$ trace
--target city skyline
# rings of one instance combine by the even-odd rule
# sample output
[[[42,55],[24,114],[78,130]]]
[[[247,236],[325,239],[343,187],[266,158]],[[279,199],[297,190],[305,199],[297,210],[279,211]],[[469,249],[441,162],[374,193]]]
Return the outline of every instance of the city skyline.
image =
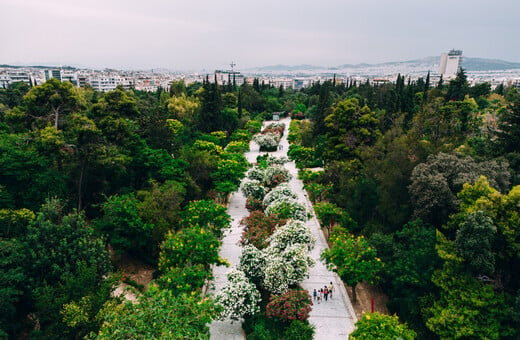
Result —
[[[393,1],[391,6],[383,6],[382,0],[348,1],[326,0],[320,2],[287,0],[281,3],[270,0],[259,2],[230,0],[189,2],[154,0],[145,2],[115,0],[110,2],[95,0],[89,2],[54,0],[43,1],[29,0],[1,0],[0,13],[0,64],[45,64],[124,69],[148,69],[161,67],[180,70],[226,68],[233,59],[241,69],[277,64],[335,66],[343,64],[374,63],[409,60],[438,55],[453,48],[462,49],[465,56],[497,59],[520,62],[520,46],[513,44],[520,31],[515,15],[520,11],[520,3],[512,0],[494,2],[493,10],[489,10],[489,3],[482,0],[454,2],[443,0],[426,4],[408,0]]]

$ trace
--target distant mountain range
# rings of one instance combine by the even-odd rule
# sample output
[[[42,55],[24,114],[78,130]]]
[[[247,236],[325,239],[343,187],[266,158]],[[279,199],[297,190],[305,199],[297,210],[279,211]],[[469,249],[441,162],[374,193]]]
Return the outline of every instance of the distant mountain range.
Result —
[[[281,72],[286,71],[290,72],[303,71],[315,71],[319,70],[324,71],[331,71],[345,69],[361,69],[371,67],[423,67],[427,69],[429,68],[433,70],[438,68],[440,57],[426,57],[426,58],[404,61],[388,62],[376,64],[361,63],[359,64],[345,64],[332,67],[326,67],[306,64],[290,66],[291,65],[276,65],[252,68],[251,68],[246,71],[267,72]],[[466,71],[488,71],[501,70],[520,69],[520,63],[494,59],[463,57],[462,66]]]

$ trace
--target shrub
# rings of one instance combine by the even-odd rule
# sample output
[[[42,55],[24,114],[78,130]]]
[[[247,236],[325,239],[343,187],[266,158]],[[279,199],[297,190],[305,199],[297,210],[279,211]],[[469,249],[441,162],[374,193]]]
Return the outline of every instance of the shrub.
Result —
[[[283,198],[274,201],[265,209],[266,215],[278,214],[281,218],[298,220],[305,221],[307,220],[307,212],[305,207],[300,203],[296,200]]]
[[[288,170],[284,167],[279,165],[274,165],[272,166],[268,166],[264,174],[264,183],[268,188],[273,188],[281,183],[291,181],[292,177]]]
[[[243,129],[239,129],[234,131],[230,138],[231,141],[242,142],[249,143],[249,141],[251,138],[251,133],[248,131]]]
[[[240,255],[239,269],[243,271],[246,276],[255,284],[259,284],[263,281],[264,275],[263,268],[264,270],[266,260],[265,253],[260,250],[253,245],[248,244],[243,247],[241,257]]]
[[[254,135],[253,139],[260,147],[260,151],[275,151],[277,150],[280,139],[280,135],[275,133],[267,133],[265,134],[258,134]]]
[[[308,254],[306,245],[296,244],[290,246],[282,251],[275,247],[269,247],[265,249],[266,265],[264,272],[265,276],[264,283],[264,287],[271,292],[278,294],[283,293],[292,285],[300,284],[304,279],[308,278],[310,267],[314,266],[314,261]]]
[[[297,199],[297,195],[291,190],[287,184],[283,183],[279,185],[278,185],[263,197],[263,204],[266,206],[270,205],[273,201],[280,199]]]
[[[261,168],[255,166],[247,171],[246,176],[248,179],[252,180],[256,180],[262,183],[265,181],[265,170]]]
[[[190,266],[180,267],[175,267],[169,268],[167,272],[156,280],[161,288],[172,290],[175,294],[190,293],[202,288],[205,282],[205,280],[211,278],[211,272],[205,269],[203,264],[195,264]]]
[[[299,289],[291,289],[280,295],[272,295],[269,302],[266,307],[266,317],[277,319],[284,322],[289,322],[296,320],[304,321],[308,319],[312,304],[312,300],[311,297],[307,291]]]
[[[268,242],[270,243],[270,247],[276,248],[282,251],[291,245],[296,244],[301,244],[310,246],[314,245],[316,240],[312,234],[311,230],[302,222],[298,221],[290,221],[286,223],[286,224],[275,229],[274,233],[268,238]]]
[[[307,319],[306,321],[294,320],[290,324],[286,329],[284,333],[284,339],[299,340],[313,340],[315,331],[315,326],[310,324]]]
[[[229,144],[225,147],[225,151],[231,153],[238,153],[242,154],[249,151],[249,144],[248,142],[240,141],[232,141],[228,143]]]
[[[265,197],[266,190],[261,183],[261,182],[255,179],[254,180],[247,178],[245,179],[244,179],[240,185],[240,189],[243,194],[248,198],[251,197],[256,199],[261,200]]]
[[[229,282],[216,296],[216,303],[224,308],[223,309],[219,316],[220,320],[230,319],[233,320],[238,320],[246,316],[251,316],[255,314],[259,311],[260,294],[255,285],[249,281],[244,272],[233,268],[227,275]]]
[[[254,198],[255,197],[248,197],[246,201],[246,208],[249,212],[256,211],[264,211],[265,207],[262,200]]]
[[[283,165],[288,162],[289,162],[289,159],[287,157],[283,156],[279,157],[275,157],[267,154],[266,161],[269,166],[274,165]]]
[[[242,219],[240,223],[244,226],[244,229],[241,242],[243,244],[251,244],[260,249],[262,249],[268,246],[267,239],[274,231],[277,226],[285,224],[287,220],[280,218],[275,214],[267,216],[261,211],[253,211],[249,216]]]

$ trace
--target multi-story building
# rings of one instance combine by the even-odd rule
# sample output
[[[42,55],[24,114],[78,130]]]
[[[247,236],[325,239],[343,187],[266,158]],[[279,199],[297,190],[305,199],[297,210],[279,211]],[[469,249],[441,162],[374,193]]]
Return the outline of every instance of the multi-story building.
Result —
[[[218,84],[223,85],[236,84],[234,85],[240,86],[244,83],[245,79],[244,75],[237,71],[231,70],[216,70],[214,74],[214,79],[210,79],[210,81],[216,80]]]
[[[440,59],[439,68],[439,72],[443,77],[443,79],[447,79],[454,78],[458,72],[461,66],[462,60],[462,50],[454,50],[454,49],[446,53],[442,53]]]

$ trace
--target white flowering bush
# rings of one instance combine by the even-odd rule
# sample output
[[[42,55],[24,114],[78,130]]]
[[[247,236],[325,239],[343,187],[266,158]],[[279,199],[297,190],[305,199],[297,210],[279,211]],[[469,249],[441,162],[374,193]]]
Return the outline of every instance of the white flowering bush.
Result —
[[[312,248],[314,247],[316,240],[311,231],[303,222],[299,221],[288,221],[286,224],[275,229],[274,233],[267,239],[269,243],[271,248],[278,249],[280,252],[292,245],[300,244]]]
[[[216,303],[224,308],[218,318],[221,320],[229,319],[234,320],[238,320],[242,318],[256,314],[260,309],[258,304],[261,300],[260,293],[254,284],[248,280],[244,272],[234,268],[227,276],[229,283],[216,295]]]
[[[280,140],[280,135],[276,133],[267,132],[269,133],[261,134],[256,134],[253,136],[253,140],[260,146],[260,150],[263,151],[276,151]]]
[[[274,188],[268,193],[263,198],[263,204],[267,206],[271,204],[275,200],[287,198],[288,199],[297,199],[297,195],[292,191],[286,183],[281,183],[283,184],[280,184]]]
[[[300,244],[295,244],[280,252],[278,248],[272,247],[265,248],[264,252],[266,259],[266,265],[264,271],[265,276],[264,281],[264,287],[272,293],[281,294],[286,292],[289,286],[299,284],[309,276],[309,270],[315,263],[308,254],[306,245]]]
[[[266,190],[258,180],[252,180],[247,178],[241,181],[240,188],[241,192],[243,193],[245,197],[252,197],[256,199],[261,200],[265,197]]]
[[[278,165],[273,165],[267,167],[264,174],[264,183],[267,187],[272,188],[276,186],[281,183],[290,181],[292,178],[292,176],[286,168],[282,166]]]
[[[248,170],[246,174],[246,177],[252,180],[256,180],[262,183],[264,182],[265,178],[265,170],[256,166],[254,166],[254,167]]]
[[[270,155],[269,154],[266,160],[266,161],[268,165],[283,165],[288,162],[289,162],[289,159],[287,157],[283,156],[279,157],[275,157]]]
[[[283,199],[278,199],[272,202],[265,210],[266,215],[277,214],[280,218],[296,220],[305,221],[307,220],[307,212],[305,206],[296,200],[292,199],[282,198]]]
[[[264,278],[264,271],[266,260],[265,253],[254,246],[255,245],[248,244],[243,246],[241,257],[240,255],[239,269],[243,271],[248,278],[253,282],[258,284],[262,282]]]
[[[284,261],[282,257],[278,256],[273,256],[268,258],[264,272],[265,276],[263,284],[264,288],[273,293],[278,294],[282,294],[286,292],[289,288],[288,277],[292,276],[292,266],[288,266]]]

